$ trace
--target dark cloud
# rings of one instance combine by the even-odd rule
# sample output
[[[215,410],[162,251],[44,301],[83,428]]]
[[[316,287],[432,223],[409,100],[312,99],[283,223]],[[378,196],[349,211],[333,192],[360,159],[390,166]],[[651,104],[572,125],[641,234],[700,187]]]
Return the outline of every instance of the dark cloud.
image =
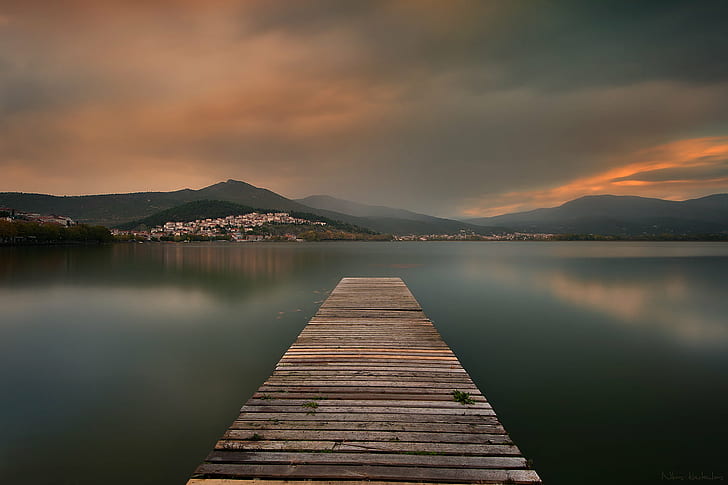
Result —
[[[347,1],[333,0],[210,2],[158,0],[146,2],[70,0],[62,4],[30,0],[4,2],[0,9],[0,164],[4,175],[0,189],[66,193],[195,187],[233,177],[296,197],[318,193],[448,215],[482,203],[513,205],[508,193],[527,195],[568,184],[569,192],[548,192],[559,198],[577,194],[569,183],[625,165],[641,150],[701,134],[724,135],[728,107],[728,63],[722,62],[728,39],[724,25],[728,3],[719,1],[599,2],[572,1],[396,0]],[[616,175],[618,181],[665,181],[669,175],[709,179],[714,168],[654,168]]]
[[[420,9],[412,8],[417,2],[345,2],[327,0],[290,3],[263,2],[240,17],[246,33],[279,32],[298,37],[319,36],[331,32],[347,31],[359,49],[357,61],[385,76],[389,73],[399,76],[404,71],[435,73],[453,70],[462,71],[470,85],[486,89],[524,86],[558,90],[665,80],[703,83],[724,82],[728,77],[728,64],[721,60],[728,46],[728,29],[724,29],[724,20],[728,15],[728,3],[719,0],[692,2],[676,0],[590,2],[565,0],[557,2],[542,0],[499,2],[476,0],[456,0],[436,2],[419,2]]]
[[[488,56],[505,67],[507,83],[535,84],[558,90],[589,86],[622,85],[653,81],[670,81],[706,83],[723,82],[728,78],[728,65],[719,61],[728,46],[728,31],[721,26],[728,13],[728,3],[717,1],[685,2],[677,0],[652,1],[639,1],[588,2],[578,1],[550,2],[533,2],[508,16],[505,28],[500,30],[496,38],[486,39],[483,46]]]

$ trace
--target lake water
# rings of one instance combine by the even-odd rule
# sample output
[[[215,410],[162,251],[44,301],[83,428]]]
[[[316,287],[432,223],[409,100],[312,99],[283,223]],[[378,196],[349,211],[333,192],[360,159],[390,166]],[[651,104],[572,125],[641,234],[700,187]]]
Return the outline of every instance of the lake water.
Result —
[[[0,248],[0,482],[34,484],[182,484],[201,461],[331,290],[343,276],[401,276],[491,403],[514,440],[548,484],[656,484],[689,473],[728,477],[728,243],[353,243],[298,244],[134,244],[99,247]]]

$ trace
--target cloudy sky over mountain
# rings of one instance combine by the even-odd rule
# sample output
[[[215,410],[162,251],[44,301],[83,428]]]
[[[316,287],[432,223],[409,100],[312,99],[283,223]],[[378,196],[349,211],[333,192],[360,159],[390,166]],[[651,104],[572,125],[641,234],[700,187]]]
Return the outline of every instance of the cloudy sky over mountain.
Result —
[[[498,1],[476,0],[302,1],[150,0],[145,2],[72,0],[64,2],[5,0],[0,8],[0,190],[69,194],[197,188],[233,177],[295,198],[317,193],[448,216],[479,216],[552,205],[583,195],[609,193],[681,199],[728,191],[728,33],[728,3],[721,1]]]

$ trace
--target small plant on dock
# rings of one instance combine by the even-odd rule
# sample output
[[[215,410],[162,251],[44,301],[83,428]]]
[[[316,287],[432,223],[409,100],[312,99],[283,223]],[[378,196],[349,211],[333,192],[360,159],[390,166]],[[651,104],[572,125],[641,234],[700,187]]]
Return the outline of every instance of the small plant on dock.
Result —
[[[308,409],[307,414],[315,414],[316,410],[319,406],[319,404],[315,401],[307,401],[309,402],[304,402],[301,406]]]
[[[454,401],[458,402],[464,405],[476,404],[475,402],[471,397],[470,393],[464,392],[457,390],[453,390],[452,393]]]
[[[254,433],[249,439],[249,440],[254,441],[258,441],[262,440],[262,436],[257,433]]]
[[[263,394],[260,398],[260,399],[265,400],[271,400],[276,399],[275,397],[269,394]]]

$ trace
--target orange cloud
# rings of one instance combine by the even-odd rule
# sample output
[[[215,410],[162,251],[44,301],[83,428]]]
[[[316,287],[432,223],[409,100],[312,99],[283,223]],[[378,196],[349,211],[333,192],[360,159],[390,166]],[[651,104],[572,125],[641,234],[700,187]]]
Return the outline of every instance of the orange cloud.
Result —
[[[617,159],[618,166],[591,176],[575,179],[565,184],[543,189],[507,192],[469,200],[462,213],[469,216],[489,216],[544,207],[552,207],[582,196],[603,194],[622,195],[635,195],[677,200],[704,195],[710,192],[728,190],[728,137],[707,137],[682,140],[632,153]],[[703,177],[704,172],[720,173],[721,171],[727,176]],[[651,174],[663,174],[659,180],[650,180]],[[670,173],[675,173],[682,177],[670,178]]]

